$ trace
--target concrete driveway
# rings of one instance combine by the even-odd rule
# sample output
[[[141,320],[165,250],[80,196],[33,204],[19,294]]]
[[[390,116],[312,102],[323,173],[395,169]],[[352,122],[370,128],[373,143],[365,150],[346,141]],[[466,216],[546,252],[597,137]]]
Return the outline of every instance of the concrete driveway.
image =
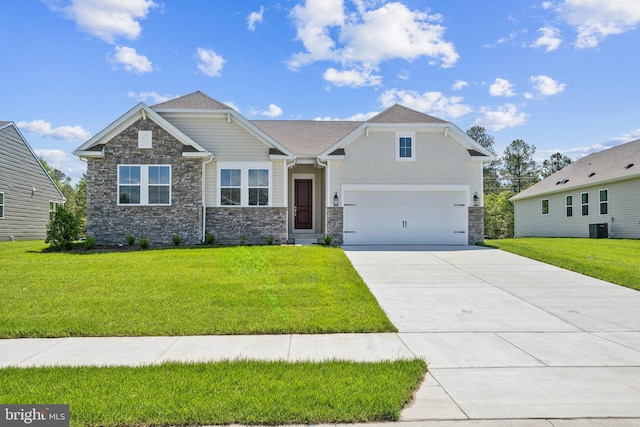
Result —
[[[635,291],[501,251],[478,247],[345,247],[345,252],[399,331],[399,337],[413,353],[429,361],[429,374],[418,392],[416,401],[403,412],[403,421],[448,420],[529,420],[533,426],[544,420],[579,419],[588,425],[640,425],[640,292]]]

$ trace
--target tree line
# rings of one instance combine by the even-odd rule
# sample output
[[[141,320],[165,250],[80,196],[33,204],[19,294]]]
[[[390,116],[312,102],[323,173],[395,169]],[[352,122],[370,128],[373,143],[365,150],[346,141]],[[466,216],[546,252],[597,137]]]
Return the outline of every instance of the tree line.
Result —
[[[495,140],[482,126],[474,126],[467,130],[466,134],[493,154],[498,159],[485,165],[483,170],[484,186],[485,235],[491,238],[504,238],[513,237],[514,231],[514,219],[513,204],[508,200],[513,196],[572,163],[572,159],[558,152],[551,155],[549,159],[545,159],[540,165],[534,159],[536,147],[520,139],[514,140],[506,147],[502,156],[498,156],[494,147]]]
[[[52,167],[41,157],[40,161],[47,172],[64,196],[66,200],[64,206],[66,210],[74,215],[79,220],[80,233],[84,234],[86,223],[87,193],[86,178],[86,174],[84,174],[77,184],[72,185],[72,179],[61,171]]]

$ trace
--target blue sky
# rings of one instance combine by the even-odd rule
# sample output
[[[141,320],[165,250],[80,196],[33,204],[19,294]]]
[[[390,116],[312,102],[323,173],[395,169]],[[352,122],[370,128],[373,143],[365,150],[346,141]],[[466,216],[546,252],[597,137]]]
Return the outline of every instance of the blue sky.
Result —
[[[479,124],[495,137],[498,154],[515,138],[537,146],[536,160],[541,161],[557,151],[574,158],[640,137],[640,86],[638,82],[640,2],[625,0],[405,0],[392,2],[377,0],[284,0],[277,2],[246,0],[24,0],[3,2],[0,18],[0,48],[4,55],[0,72],[0,119],[16,122],[35,152],[77,181],[86,166],[70,152],[142,100],[149,105],[199,90],[234,107],[249,119],[366,119],[396,102],[452,122],[464,130]]]

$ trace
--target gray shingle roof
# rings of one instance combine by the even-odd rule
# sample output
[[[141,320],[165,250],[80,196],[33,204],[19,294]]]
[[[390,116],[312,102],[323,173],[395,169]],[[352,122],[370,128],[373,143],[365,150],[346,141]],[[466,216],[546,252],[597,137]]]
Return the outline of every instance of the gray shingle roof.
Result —
[[[4,126],[12,122],[8,121],[0,121],[0,127]]]
[[[577,187],[596,185],[600,182],[610,182],[640,176],[640,139],[592,154],[581,159],[546,178],[538,183],[514,196],[511,200],[517,200],[558,192],[564,192]]]
[[[367,121],[369,123],[448,123],[445,121],[437,118],[408,108],[398,104],[394,104],[394,105],[385,110]]]
[[[255,126],[290,150],[296,155],[312,155],[316,156],[324,151],[361,125],[364,122],[346,121],[318,121],[292,120],[288,121],[284,120],[254,120],[250,122]]]
[[[160,109],[206,109],[219,110],[230,109],[232,108],[212,98],[200,91],[196,91],[196,92],[183,96],[161,103],[155,105],[151,107],[155,110]]]

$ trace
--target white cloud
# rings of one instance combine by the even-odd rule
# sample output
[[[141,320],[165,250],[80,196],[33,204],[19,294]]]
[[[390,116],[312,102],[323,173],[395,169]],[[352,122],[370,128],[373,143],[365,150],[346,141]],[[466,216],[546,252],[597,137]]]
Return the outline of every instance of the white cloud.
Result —
[[[421,57],[428,57],[439,61],[442,67],[451,67],[456,63],[459,57],[453,44],[443,39],[445,28],[438,23],[442,19],[438,14],[430,15],[426,12],[409,10],[404,4],[396,2],[387,3],[376,9],[368,9],[379,5],[377,1],[356,1],[356,11],[348,12],[345,8],[344,0],[306,0],[304,5],[299,4],[294,7],[292,15],[297,31],[297,37],[303,44],[306,51],[295,54],[290,58],[288,65],[290,69],[297,70],[306,65],[319,61],[331,61],[339,63],[343,66],[343,71],[334,70],[326,76],[337,77],[339,73],[349,73],[353,70],[377,70],[381,62],[396,59],[411,61]],[[362,79],[362,85],[371,85],[371,79]]]
[[[38,157],[44,158],[48,165],[63,172],[66,175],[72,178],[72,182],[77,183],[86,171],[86,163],[82,162],[79,158],[70,155],[62,150],[52,149],[34,149],[34,151]]]
[[[426,92],[422,94],[415,91],[409,91],[394,89],[385,91],[380,97],[379,100],[382,106],[389,107],[394,104],[398,103],[415,110],[441,118],[457,118],[467,114],[472,111],[471,107],[462,103],[463,98],[454,96],[448,98],[440,92]]]
[[[87,140],[91,137],[91,133],[79,126],[62,126],[53,128],[51,123],[41,119],[30,121],[32,122],[21,121],[17,123],[18,128],[29,133],[41,136],[48,136],[58,140],[71,141],[82,141]]]
[[[638,129],[631,132],[627,133],[626,133],[620,136],[612,138],[609,141],[610,145],[617,145],[633,141],[639,139],[640,139],[640,129]]]
[[[114,55],[109,56],[109,60],[114,63],[122,65],[125,70],[139,74],[148,73],[154,70],[151,61],[148,60],[146,56],[138,54],[135,48],[123,46],[116,46]]]
[[[323,75],[323,78],[328,82],[338,86],[349,86],[353,87],[370,86],[381,86],[382,76],[376,75],[372,75],[373,70],[348,70],[340,71],[334,68],[328,68]]]
[[[222,56],[218,55],[212,50],[201,48],[197,48],[197,54],[199,61],[198,65],[198,69],[204,74],[208,76],[215,77],[219,77],[221,74],[223,66],[225,62]]]
[[[461,80],[456,80],[453,85],[452,88],[454,90],[461,90],[464,88],[469,86],[468,82]]]
[[[60,2],[51,0],[47,2],[50,8],[57,11],[61,11],[70,19],[74,20],[80,29],[109,43],[114,43],[118,37],[124,37],[130,40],[139,38],[142,28],[139,21],[147,16],[151,8],[158,6],[151,0],[63,0],[65,6],[58,6]]]
[[[564,0],[557,10],[563,20],[568,24],[576,28],[578,34],[574,45],[579,48],[589,48],[596,47],[606,36],[622,33],[633,30],[640,21],[640,2],[633,0]]]
[[[559,29],[552,27],[543,27],[538,30],[542,34],[535,42],[531,44],[531,47],[536,48],[545,48],[545,52],[549,52],[557,49],[561,45],[562,40]]]
[[[501,97],[499,96],[507,97],[511,97],[515,95],[513,91],[513,86],[508,80],[500,78],[496,78],[495,82],[489,87],[489,92],[491,96],[496,97]]]
[[[539,96],[550,96],[555,95],[564,91],[566,84],[560,83],[549,77],[544,75],[540,75],[536,76],[531,76],[529,80],[533,85],[535,90],[538,92]],[[527,96],[528,98],[531,96]]]
[[[249,112],[250,115],[258,115],[265,116],[271,118],[276,118],[282,115],[283,111],[281,107],[280,107],[275,104],[269,104],[268,110],[263,111],[259,111],[255,109],[251,109]]]
[[[137,92],[129,91],[126,95],[130,98],[134,98],[144,102],[150,101],[152,104],[156,104],[164,102],[177,97],[174,95],[161,95],[154,91],[148,92]]]
[[[546,10],[551,9],[553,7],[553,3],[550,1],[544,1],[541,5],[542,8]]]
[[[367,121],[381,112],[369,112],[367,113],[359,113],[346,118],[333,118],[329,116],[321,117],[317,117],[312,120],[319,121]]]
[[[519,126],[526,124],[526,113],[519,112],[517,106],[513,104],[506,104],[495,109],[484,107],[481,109],[482,117],[476,120],[476,124],[483,126],[493,131],[499,131],[505,128]]]
[[[263,21],[264,7],[265,6],[261,6],[259,11],[250,13],[250,14],[247,19],[247,28],[251,31],[255,31],[255,28],[257,23],[261,23]]]
[[[403,69],[397,75],[398,78],[402,80],[408,80],[411,76],[411,74],[409,70]]]

